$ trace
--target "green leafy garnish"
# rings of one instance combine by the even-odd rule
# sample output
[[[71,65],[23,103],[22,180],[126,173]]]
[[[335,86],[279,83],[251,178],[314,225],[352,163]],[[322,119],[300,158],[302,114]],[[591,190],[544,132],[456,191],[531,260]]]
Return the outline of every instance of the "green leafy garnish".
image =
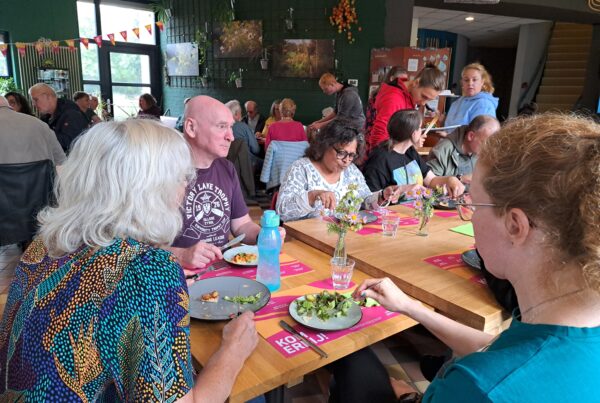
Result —
[[[236,296],[232,297],[226,296],[223,297],[224,300],[230,302],[244,304],[253,304],[258,302],[262,296],[262,292],[258,292],[258,293],[254,295],[244,296]]]
[[[316,316],[323,321],[327,321],[329,319],[343,316],[347,316],[347,313],[353,303],[352,299],[336,292],[332,293],[326,290],[325,290],[318,294],[306,294],[304,300],[298,300],[296,303],[296,312],[302,316]]]

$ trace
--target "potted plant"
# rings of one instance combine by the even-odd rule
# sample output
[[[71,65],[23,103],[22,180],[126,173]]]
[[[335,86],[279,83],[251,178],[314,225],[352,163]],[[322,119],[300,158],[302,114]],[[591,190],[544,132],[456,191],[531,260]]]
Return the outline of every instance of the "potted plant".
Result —
[[[263,53],[263,57],[260,60],[261,69],[263,70],[267,70],[269,61],[268,56],[267,49],[264,49]]]
[[[0,78],[0,94],[4,94],[8,92],[14,91],[18,91],[18,89],[12,77],[4,78]]]
[[[202,87],[206,88],[208,86],[209,76],[209,71],[208,67],[206,67],[203,74],[200,78],[200,80]]]
[[[207,59],[207,54],[208,50],[211,45],[211,42],[208,36],[207,32],[200,29],[197,29],[195,37],[195,43],[197,47],[198,51],[198,64],[201,65],[205,64]]]
[[[234,71],[232,71],[228,79],[228,83],[230,84],[235,83],[236,88],[242,88],[242,83],[243,85],[242,78],[242,73],[243,69],[239,68],[238,72]]]
[[[156,15],[157,20],[163,23],[168,22],[172,15],[172,0],[153,0],[151,4],[151,9]]]

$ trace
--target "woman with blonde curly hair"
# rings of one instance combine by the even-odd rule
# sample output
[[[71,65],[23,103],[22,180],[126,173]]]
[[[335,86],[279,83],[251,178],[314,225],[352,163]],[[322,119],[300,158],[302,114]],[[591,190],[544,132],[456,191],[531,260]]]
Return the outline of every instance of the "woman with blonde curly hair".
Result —
[[[598,401],[597,380],[600,376],[600,186],[600,125],[580,117],[557,114],[542,114],[510,121],[496,134],[487,140],[480,154],[468,197],[458,203],[461,218],[472,221],[478,249],[489,271],[498,278],[506,279],[514,286],[520,307],[514,310],[511,326],[496,337],[454,321],[423,306],[419,301],[409,298],[390,280],[367,280],[357,288],[354,295],[374,298],[389,310],[406,314],[426,327],[454,351],[455,360],[440,370],[422,398],[423,402],[463,401],[467,402],[518,401],[523,402]],[[401,401],[417,401],[421,398],[407,385],[384,376],[379,384],[373,383],[368,386],[386,392],[394,402],[397,395],[404,395]],[[374,361],[369,365],[361,364],[352,375],[356,381],[366,367],[372,372],[379,363]],[[348,365],[339,369],[348,377]],[[357,353],[368,358],[368,349]]]
[[[476,117],[480,115],[487,115],[496,117],[496,111],[498,104],[499,98],[493,96],[494,88],[491,77],[483,65],[479,63],[471,63],[463,68],[461,81],[462,87],[462,96],[452,103],[444,122],[444,126],[467,125]]]
[[[284,98],[279,105],[279,109],[281,113],[281,117],[280,121],[270,124],[265,141],[265,150],[267,149],[271,141],[307,141],[307,136],[304,127],[301,122],[293,120],[296,110],[296,104],[291,98]]]

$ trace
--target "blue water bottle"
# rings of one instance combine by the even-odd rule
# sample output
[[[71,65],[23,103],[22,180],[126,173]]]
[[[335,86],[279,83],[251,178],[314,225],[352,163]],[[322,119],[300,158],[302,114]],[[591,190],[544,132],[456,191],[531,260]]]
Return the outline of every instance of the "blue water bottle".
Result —
[[[258,247],[258,258],[257,275],[256,280],[264,284],[272,292],[280,289],[280,262],[279,258],[281,247],[281,237],[278,229],[280,221],[279,217],[274,210],[266,210],[261,219],[261,230],[259,234],[257,243]]]

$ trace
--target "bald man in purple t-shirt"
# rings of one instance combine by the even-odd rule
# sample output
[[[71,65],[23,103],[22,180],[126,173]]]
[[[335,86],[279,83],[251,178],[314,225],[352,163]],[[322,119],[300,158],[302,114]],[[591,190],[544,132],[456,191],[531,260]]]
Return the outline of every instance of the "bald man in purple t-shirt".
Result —
[[[184,226],[180,235],[169,249],[177,258],[184,268],[203,268],[211,262],[222,257],[219,247],[227,242],[230,234],[236,235],[246,234],[245,243],[254,244],[261,227],[251,220],[241,190],[237,174],[232,163],[226,159],[233,137],[232,128],[234,121],[231,111],[222,103],[215,99],[207,96],[198,96],[193,98],[186,104],[183,125],[185,137],[191,148],[196,168],[197,179],[186,187],[183,209]],[[286,234],[280,229],[283,239]]]

